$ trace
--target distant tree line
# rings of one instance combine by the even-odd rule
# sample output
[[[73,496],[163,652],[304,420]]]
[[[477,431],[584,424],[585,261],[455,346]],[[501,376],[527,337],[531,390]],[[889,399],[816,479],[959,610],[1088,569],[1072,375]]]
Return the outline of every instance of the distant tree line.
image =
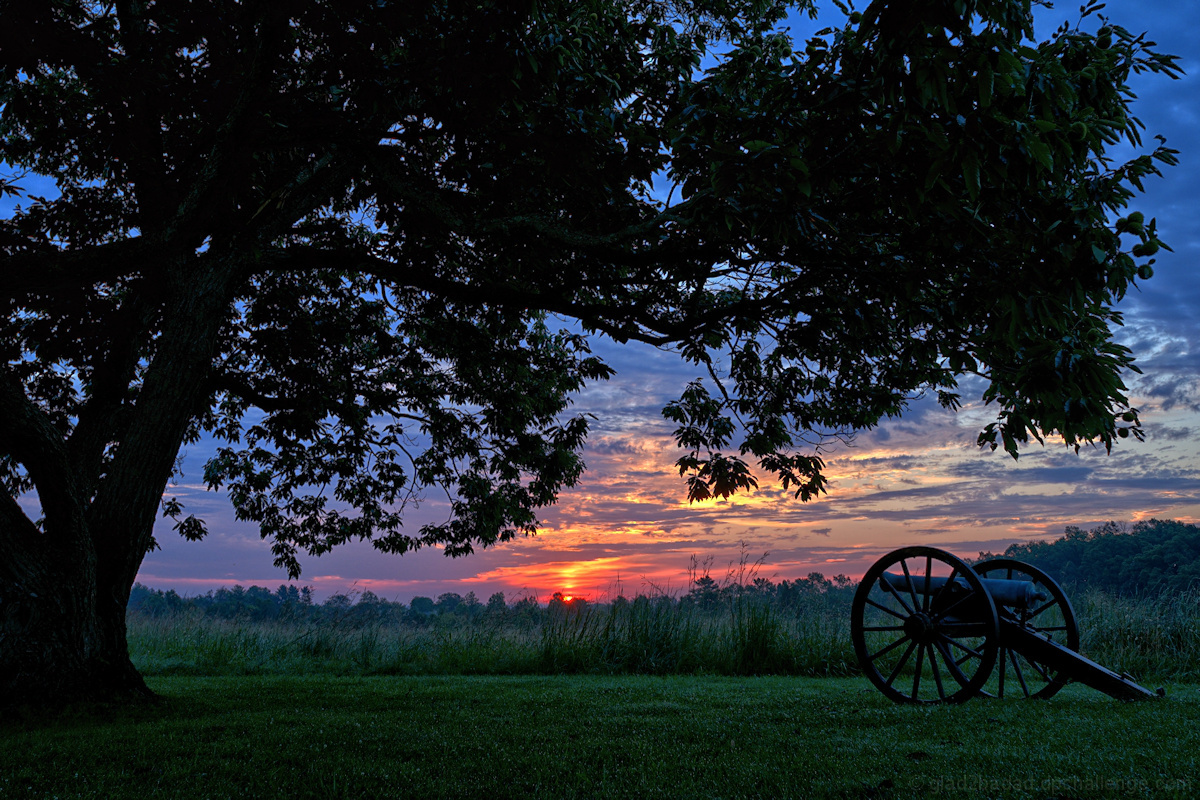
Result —
[[[538,608],[537,598],[522,598],[510,605],[501,592],[494,593],[485,604],[471,591],[465,596],[451,592],[444,593],[436,599],[420,596],[414,597],[410,604],[383,599],[371,591],[332,594],[322,603],[315,602],[313,589],[307,586],[281,585],[274,591],[260,586],[221,588],[193,597],[183,597],[173,590],[152,589],[139,583],[133,587],[127,613],[150,617],[162,617],[188,613],[214,618],[247,621],[274,621],[338,622],[353,625],[384,623],[423,623],[440,615],[474,618],[486,615],[519,615],[530,607]]]
[[[615,606],[635,602],[649,602],[714,613],[724,611],[735,600],[761,602],[789,611],[819,602],[848,600],[856,584],[843,574],[830,579],[817,571],[802,579],[775,582],[758,576],[752,571],[718,581],[705,572],[693,575],[689,592],[678,597],[656,590],[652,595],[640,594],[631,599],[621,595],[603,602],[555,593],[544,606],[533,595],[521,596],[510,603],[503,592],[495,592],[483,603],[472,590],[464,596],[450,591],[435,598],[415,596],[409,604],[384,599],[369,591],[333,594],[322,603],[316,603],[312,588],[281,585],[274,591],[260,586],[221,588],[187,598],[172,590],[153,589],[138,583],[133,587],[128,607],[129,615],[152,618],[191,614],[212,618],[245,621],[332,622],[353,626],[385,623],[419,625],[433,624],[450,620],[479,620],[534,624],[551,614],[574,613],[595,606]]]
[[[1002,554],[1038,566],[1060,582],[1069,593],[1095,588],[1111,595],[1124,596],[1175,593],[1200,587],[1200,527],[1178,521],[1153,519],[1129,525],[1116,522],[1108,522],[1089,531],[1073,526],[1067,527],[1063,536],[1053,541],[1034,541],[1010,545]],[[990,553],[981,553],[980,558],[995,557]]]

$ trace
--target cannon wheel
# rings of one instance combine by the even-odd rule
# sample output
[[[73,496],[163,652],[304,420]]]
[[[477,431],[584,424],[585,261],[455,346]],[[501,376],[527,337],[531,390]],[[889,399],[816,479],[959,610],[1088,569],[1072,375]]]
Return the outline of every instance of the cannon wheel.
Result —
[[[851,634],[857,659],[865,675],[885,695],[896,702],[913,703],[963,702],[980,692],[994,669],[999,649],[998,618],[994,602],[975,571],[962,560],[943,550],[922,546],[899,549],[883,557],[868,570],[858,588],[851,609]],[[923,594],[912,589],[923,582],[922,578],[947,578],[943,589]],[[898,589],[881,579],[885,571],[908,576],[908,590]]]
[[[1043,635],[1073,651],[1079,651],[1079,634],[1077,622],[1070,602],[1057,582],[1043,571],[1029,564],[1010,558],[995,558],[974,565],[974,570],[982,577],[1029,581],[1050,595],[1049,599],[1028,608],[997,607],[1000,619],[1015,622],[1032,631]],[[1045,699],[1053,696],[1069,681],[1066,677],[1046,665],[1037,663],[1001,643],[995,679],[988,684],[982,693],[1002,697],[1006,692],[1026,697]]]

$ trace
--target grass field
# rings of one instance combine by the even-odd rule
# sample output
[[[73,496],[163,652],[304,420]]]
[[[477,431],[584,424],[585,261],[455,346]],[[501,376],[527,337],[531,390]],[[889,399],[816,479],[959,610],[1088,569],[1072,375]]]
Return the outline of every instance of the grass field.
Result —
[[[130,657],[144,674],[158,676],[282,675],[315,674],[347,676],[396,675],[633,674],[788,675],[806,677],[850,677],[859,673],[850,638],[850,592],[815,598],[798,609],[781,609],[757,602],[733,602],[724,610],[703,613],[662,598],[641,598],[618,607],[589,606],[580,612],[551,613],[544,609],[533,619],[462,618],[452,614],[434,617],[424,625],[374,622],[359,624],[337,619],[260,621],[214,618],[193,613],[153,617],[131,616],[129,624]],[[1146,682],[1200,682],[1200,593],[1190,592],[1163,598],[1117,598],[1091,591],[1076,599],[1083,653],[1111,669],[1129,673]]]
[[[859,678],[656,676],[394,676],[352,677],[263,675],[234,677],[158,676],[149,681],[165,700],[158,706],[131,710],[98,707],[50,719],[8,720],[0,726],[0,797],[190,798],[415,797],[721,797],[1193,797],[1200,789],[1200,686],[1168,686],[1167,700],[1125,705],[1082,687],[1071,686],[1050,701],[974,700],[962,706],[921,708],[892,705]]]

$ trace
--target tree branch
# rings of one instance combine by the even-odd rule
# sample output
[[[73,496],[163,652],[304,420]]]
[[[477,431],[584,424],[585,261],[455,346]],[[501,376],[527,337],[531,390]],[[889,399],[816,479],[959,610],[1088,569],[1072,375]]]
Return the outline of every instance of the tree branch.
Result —
[[[88,517],[106,578],[131,583],[151,540],[151,533],[163,490],[173,471],[175,460],[206,387],[223,325],[229,312],[238,272],[235,265],[222,259],[208,258],[199,260],[175,286],[164,310],[165,324],[153,359],[146,372],[126,435],[116,447],[108,472],[97,488]]]
[[[91,496],[98,478],[105,449],[109,442],[120,441],[127,427],[131,411],[125,401],[131,397],[131,386],[135,378],[139,361],[141,336],[150,336],[148,310],[154,304],[142,290],[124,303],[108,326],[112,333],[107,357],[93,366],[88,399],[79,412],[78,421],[67,442],[69,456],[78,473],[85,496]]]
[[[46,414],[26,394],[20,380],[8,365],[0,365],[0,437],[9,453],[26,469],[38,492],[47,524],[47,531],[56,536],[69,536],[82,530],[84,504],[77,489],[77,476],[72,468],[62,436]]]
[[[296,404],[286,402],[279,398],[262,393],[250,385],[243,374],[226,372],[215,374],[210,380],[208,384],[211,390],[227,392],[267,412],[283,411],[294,408]]]
[[[136,273],[147,260],[148,254],[154,251],[156,243],[143,236],[67,251],[23,251],[4,256],[0,263],[5,276],[0,288],[6,297],[16,298],[36,294],[55,294],[63,291],[115,280]]]
[[[615,298],[613,303],[581,301],[563,294],[548,294],[528,285],[516,286],[506,282],[484,279],[470,284],[437,276],[428,270],[411,269],[404,265],[354,249],[291,246],[265,255],[254,268],[287,271],[334,269],[358,270],[400,286],[445,297],[448,301],[484,304],[507,304],[515,307],[534,308],[578,319],[586,326],[603,333],[618,341],[634,340],[658,346],[674,344],[702,334],[711,325],[725,318],[731,311],[729,307],[682,315],[675,321]],[[747,302],[739,313],[754,314],[761,304]]]

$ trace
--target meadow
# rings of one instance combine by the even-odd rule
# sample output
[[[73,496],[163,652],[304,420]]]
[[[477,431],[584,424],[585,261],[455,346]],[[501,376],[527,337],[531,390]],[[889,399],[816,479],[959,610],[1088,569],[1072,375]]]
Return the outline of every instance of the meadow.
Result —
[[[809,677],[846,677],[858,674],[849,634],[850,590],[831,590],[789,609],[748,596],[704,608],[662,595],[602,604],[562,603],[505,614],[440,614],[415,622],[378,621],[345,612],[309,619],[255,621],[185,612],[163,616],[130,616],[130,647],[135,664],[146,675],[509,675],[523,674],[786,675]],[[1200,592],[1125,598],[1091,590],[1074,600],[1081,633],[1081,651],[1105,666],[1147,682],[1200,682]]]
[[[1089,656],[1168,691],[1165,699],[1127,705],[1075,684],[1048,701],[978,698],[960,706],[895,706],[858,676],[848,641],[848,591],[830,591],[790,610],[744,598],[706,609],[661,596],[602,604],[562,603],[505,614],[439,615],[409,623],[372,621],[349,612],[310,621],[222,619],[193,612],[129,618],[132,653],[161,702],[144,707],[79,706],[48,717],[27,713],[0,721],[0,798],[685,797],[1192,797],[1200,762],[1200,598],[1191,594],[1131,600],[1088,591],[1075,603]]]
[[[152,677],[148,682],[164,698],[157,707],[76,709],[53,719],[10,720],[0,726],[0,796],[28,798],[627,798],[1194,797],[1200,747],[1200,689],[1170,685],[1167,699],[1127,705],[1073,685],[1050,701],[977,699],[960,706],[894,706],[860,678],[676,676],[385,676],[363,677],[259,675],[233,677]]]

